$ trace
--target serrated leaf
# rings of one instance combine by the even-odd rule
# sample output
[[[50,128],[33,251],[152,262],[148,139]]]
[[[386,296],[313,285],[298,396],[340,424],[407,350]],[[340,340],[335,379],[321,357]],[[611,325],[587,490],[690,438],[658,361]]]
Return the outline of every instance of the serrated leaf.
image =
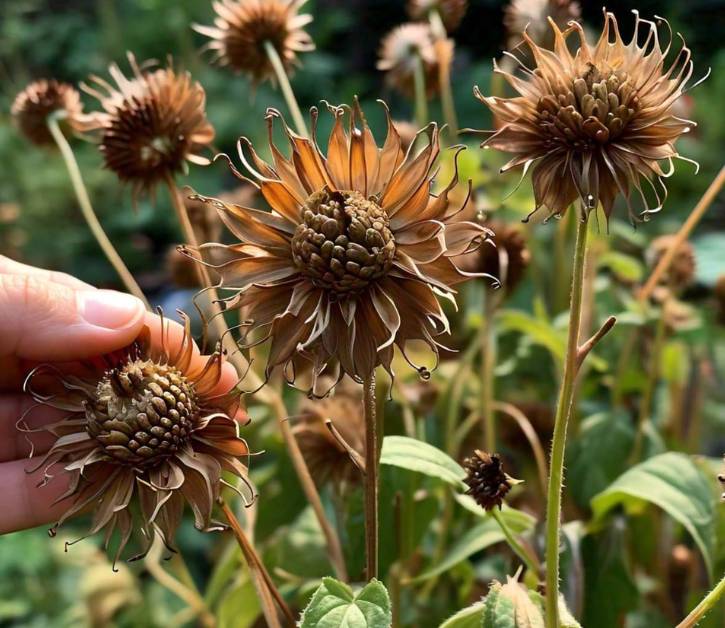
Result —
[[[300,628],[388,628],[392,623],[392,615],[390,599],[386,589],[380,581],[373,578],[356,596],[348,585],[328,577],[323,579],[304,611],[299,624]]]
[[[412,438],[401,436],[388,436],[384,437],[380,460],[380,464],[394,466],[421,473],[444,481],[459,489],[465,489],[466,485],[462,481],[467,474],[460,465],[443,451],[427,443]]]
[[[628,470],[606,489],[594,497],[591,501],[595,521],[600,520],[612,509],[620,505],[631,512],[636,511],[644,503],[649,502],[661,508],[677,521],[683,525],[695,541],[702,554],[710,574],[712,574],[712,550],[713,503],[711,497],[709,483],[687,455],[673,452],[668,452],[649,459]]]
[[[442,623],[438,628],[480,628],[482,624],[485,602],[481,601],[463,609],[452,616]]]

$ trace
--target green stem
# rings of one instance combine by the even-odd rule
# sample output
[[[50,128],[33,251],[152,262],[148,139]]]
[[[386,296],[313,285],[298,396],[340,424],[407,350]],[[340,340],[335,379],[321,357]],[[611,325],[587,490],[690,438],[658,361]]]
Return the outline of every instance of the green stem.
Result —
[[[374,372],[365,378],[363,385],[363,405],[366,429],[365,472],[365,481],[364,485],[365,493],[365,538],[366,560],[366,579],[370,580],[378,576],[378,466],[379,462],[378,449],[378,428],[375,393],[375,376]]]
[[[500,512],[497,508],[493,508],[490,513],[496,521],[501,529],[507,542],[510,547],[523,563],[530,572],[538,577],[539,573],[539,567],[524,547],[515,537],[501,516]]]
[[[421,128],[425,127],[428,123],[429,119],[425,80],[425,71],[423,61],[419,54],[417,54],[414,72],[415,111],[416,124]]]
[[[467,373],[479,351],[480,341],[475,340],[468,345],[468,347],[461,357],[457,369],[450,381],[447,392],[444,396],[448,403],[445,422],[444,445],[446,452],[451,454],[453,450],[456,426],[461,406],[461,401],[467,379]],[[479,332],[479,336],[485,332],[483,325]]]
[[[152,309],[145,296],[104,231],[93,209],[76,160],[71,147],[60,128],[58,115],[50,115],[47,120],[47,124],[64,160],[82,213],[91,231],[107,258],[114,268],[129,292],[143,301],[147,309]]]
[[[490,452],[496,452],[496,435],[495,414],[492,407],[494,399],[494,373],[496,358],[496,339],[494,322],[496,307],[496,299],[491,290],[485,290],[485,308],[483,324],[484,328],[480,336],[481,344],[481,394],[480,398],[481,408],[481,416],[485,437],[484,441],[486,450]]]
[[[446,39],[446,31],[440,15],[436,9],[429,13],[429,18],[431,26],[437,45],[439,80],[442,106],[444,119],[448,127],[449,135],[452,144],[458,136],[458,123],[452,89],[450,73],[450,64],[444,59]]]
[[[722,578],[712,591],[709,592],[705,597],[687,616],[683,621],[678,624],[676,628],[691,628],[697,625],[702,618],[710,611],[725,593],[725,576]]]
[[[287,73],[276,49],[270,41],[264,41],[265,50],[273,68],[289,110],[291,114],[298,132],[305,137],[309,137],[309,133],[297,101],[291,86]]]
[[[548,504],[546,520],[546,615],[548,628],[559,628],[558,602],[559,596],[559,551],[561,507],[564,457],[568,422],[571,411],[575,381],[578,369],[578,341],[582,310],[583,281],[585,267],[588,220],[578,217],[577,232],[573,266],[570,302],[570,315],[567,348],[561,387],[558,399],[553,433],[548,491]]]

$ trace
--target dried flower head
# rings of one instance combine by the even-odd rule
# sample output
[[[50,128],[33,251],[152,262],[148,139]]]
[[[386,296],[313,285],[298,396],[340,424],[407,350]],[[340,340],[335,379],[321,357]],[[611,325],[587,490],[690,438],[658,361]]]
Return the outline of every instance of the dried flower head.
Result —
[[[452,32],[458,28],[467,10],[468,0],[408,0],[407,9],[409,16],[414,20],[428,20],[430,13],[437,12],[441,19],[447,31]]]
[[[530,259],[530,253],[521,229],[513,225],[497,221],[493,221],[485,224],[493,233],[493,246],[483,246],[465,256],[461,263],[461,267],[470,272],[483,273],[497,278],[508,294],[514,291],[522,279]]]
[[[507,47],[512,50],[523,42],[522,34],[524,30],[539,47],[552,48],[554,44],[554,38],[549,19],[553,21],[559,29],[565,29],[570,21],[578,21],[581,15],[581,9],[578,2],[570,0],[511,0],[504,11],[504,24],[507,30]]]
[[[39,403],[64,410],[64,419],[38,429],[30,429],[25,417],[17,425],[25,432],[47,431],[57,439],[35,467],[45,469],[41,486],[52,480],[52,465],[61,464],[70,486],[57,501],[70,500],[68,508],[51,530],[52,535],[69,518],[89,508],[94,513],[89,535],[106,530],[106,548],[116,530],[120,538],[115,560],[121,555],[134,529],[142,532],[144,555],[157,532],[170,548],[186,501],[191,507],[198,530],[220,529],[211,519],[213,506],[224,483],[224,470],[244,480],[247,470],[238,457],[248,456],[248,447],[238,434],[238,394],[218,392],[222,369],[222,356],[217,352],[201,367],[193,360],[194,348],[187,319],[182,339],[171,340],[168,331],[162,334],[160,349],[152,345],[148,328],[127,348],[79,366],[80,371],[72,376],[47,365],[36,368],[27,379],[26,389]]]
[[[186,169],[188,162],[204,165],[209,163],[208,159],[197,154],[214,139],[214,129],[206,118],[205,107],[205,92],[198,82],[193,81],[189,73],[177,73],[171,66],[159,69],[151,69],[148,62],[140,67],[130,53],[129,60],[133,73],[133,78],[126,78],[117,65],[111,65],[109,71],[115,83],[115,87],[99,77],[91,77],[91,85],[82,86],[84,90],[98,99],[103,110],[90,115],[85,125],[85,130],[97,132],[100,136],[100,149],[103,154],[106,167],[114,172],[121,181],[131,183],[135,200],[140,193],[149,192],[159,183]]]
[[[495,453],[491,454],[480,450],[475,450],[472,456],[464,460],[463,466],[467,474],[463,481],[469,487],[465,494],[471,495],[478,504],[487,511],[497,506],[501,508],[504,499],[511,487],[521,481],[510,477],[503,470],[502,462],[499,455]]]
[[[696,261],[693,246],[685,239],[677,248],[676,254],[662,279],[662,283],[666,284],[676,292],[680,292],[689,286],[694,281],[696,266]],[[663,256],[676,241],[676,236],[668,234],[655,238],[650,244],[645,255],[648,264],[654,268]]]
[[[314,50],[314,42],[303,28],[313,20],[310,14],[300,14],[299,10],[306,0],[216,0],[213,5],[216,16],[213,26],[194,25],[194,30],[212,39],[206,46],[215,53],[214,61],[250,76],[256,84],[276,75],[264,44],[268,42],[275,48],[288,74],[298,62],[297,54]]]
[[[667,194],[663,179],[670,173],[662,169],[661,161],[668,161],[671,170],[672,159],[679,156],[674,145],[679,136],[693,128],[695,123],[675,117],[673,108],[694,71],[690,51],[684,44],[668,68],[664,65],[671,47],[670,42],[661,50],[657,24],[636,17],[634,32],[629,44],[622,41],[614,14],[605,13],[605,24],[599,40],[593,47],[587,44],[582,26],[576,22],[564,33],[552,22],[555,43],[553,51],[540,48],[527,33],[522,34],[537,64],[534,71],[524,67],[525,76],[521,78],[496,68],[520,95],[514,98],[484,97],[476,88],[475,95],[491,109],[500,126],[482,145],[515,154],[501,171],[523,166],[525,173],[531,168],[536,207],[534,212],[544,205],[549,216],[562,214],[579,198],[584,213],[600,204],[608,218],[618,194],[626,200],[631,220],[637,219],[631,197],[634,189],[641,199],[641,216],[659,211]],[[579,35],[579,47],[573,56],[565,40],[572,31]],[[647,36],[641,46],[642,29]]]
[[[415,74],[419,65],[422,64],[427,96],[430,97],[439,91],[439,63],[451,64],[453,56],[453,40],[436,40],[429,25],[424,23],[408,23],[397,27],[385,36],[381,44],[377,66],[379,70],[386,72],[386,82],[392,87],[409,97],[413,97],[415,92]]]
[[[352,459],[348,447],[363,461],[365,452],[365,424],[362,408],[362,390],[352,380],[345,378],[336,385],[334,393],[322,399],[305,399],[299,407],[300,415],[293,429],[294,433],[306,462],[315,481],[320,485],[331,483],[338,487],[359,482],[361,478],[361,472]],[[326,423],[330,419],[342,442],[331,432]]]
[[[204,256],[219,271],[222,289],[234,292],[225,302],[227,309],[240,309],[253,338],[246,344],[271,340],[266,373],[283,366],[290,382],[305,366],[312,367],[312,380],[329,365],[360,381],[381,364],[390,372],[394,344],[405,354],[406,344],[417,339],[438,353],[437,336],[450,330],[437,295],[453,299],[453,285],[470,276],[457,268],[456,259],[488,237],[488,231],[476,223],[453,220],[461,208],[451,205],[448,195],[458,182],[457,168],[449,184],[435,197],[430,190],[439,148],[439,131],[433,122],[418,134],[428,140],[418,152],[401,150],[401,141],[387,111],[387,135],[383,148],[379,148],[357,102],[352,106],[328,107],[335,120],[325,156],[315,136],[317,110],[313,110],[313,140],[298,135],[282,122],[291,150],[291,158],[284,157],[273,141],[273,127],[280,114],[270,109],[267,116],[272,164],[262,161],[245,137],[240,142],[240,157],[273,212],[233,206],[211,198],[225,223],[240,242],[230,246],[211,244],[202,247]],[[428,369],[417,367],[425,375]]]
[[[79,129],[79,121],[82,116],[82,105],[78,91],[71,85],[54,80],[47,80],[41,79],[31,83],[16,96],[11,109],[11,114],[15,123],[24,136],[35,145],[51,145],[55,143],[47,124],[48,117],[52,114],[58,115],[61,128],[65,133],[71,132]]]

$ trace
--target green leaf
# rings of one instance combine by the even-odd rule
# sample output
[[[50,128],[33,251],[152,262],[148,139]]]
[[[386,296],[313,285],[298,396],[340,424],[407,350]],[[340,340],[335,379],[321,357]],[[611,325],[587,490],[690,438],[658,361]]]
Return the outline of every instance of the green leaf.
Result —
[[[693,538],[701,551],[709,573],[712,574],[712,547],[713,505],[708,481],[686,454],[668,452],[649,459],[628,470],[606,489],[594,497],[591,502],[595,521],[601,520],[609,511],[618,506],[622,506],[629,512],[637,512],[645,502],[649,502],[661,508],[677,521],[683,525]]]
[[[216,613],[220,628],[249,628],[253,626],[261,611],[254,586],[250,579],[246,577],[229,589],[222,598]]]
[[[641,280],[644,273],[644,269],[642,263],[632,256],[616,251],[608,251],[601,256],[599,262],[602,267],[607,268],[619,279],[630,282],[637,282]]]
[[[380,581],[373,578],[356,596],[348,585],[327,576],[322,582],[303,612],[300,622],[300,628],[386,628],[392,625],[392,613],[390,599],[386,589]]]
[[[441,574],[461,562],[467,559],[472,555],[492,545],[506,540],[498,523],[491,516],[486,516],[483,521],[466,532],[449,550],[446,555],[431,568],[414,578],[412,582],[420,582]],[[527,532],[533,528],[535,520],[527,514],[517,510],[508,508],[501,511],[501,516],[511,531],[515,534],[519,534]]]
[[[634,430],[629,416],[623,412],[613,413],[602,412],[586,418],[581,425],[580,432],[569,448],[567,454],[567,484],[574,499],[581,507],[586,507],[593,496],[602,491],[626,469],[628,456],[634,443]]]
[[[546,348],[559,363],[563,362],[565,351],[565,335],[562,331],[558,330],[546,321],[534,317],[524,312],[516,310],[503,310],[498,315],[500,331],[517,331],[526,335],[527,339]]]
[[[463,609],[452,616],[442,623],[438,628],[481,628],[485,604],[483,600]]]
[[[421,473],[444,481],[459,489],[465,489],[466,485],[462,481],[467,474],[458,463],[445,453],[432,445],[412,438],[401,436],[388,436],[384,438],[380,460],[381,464],[394,466]]]

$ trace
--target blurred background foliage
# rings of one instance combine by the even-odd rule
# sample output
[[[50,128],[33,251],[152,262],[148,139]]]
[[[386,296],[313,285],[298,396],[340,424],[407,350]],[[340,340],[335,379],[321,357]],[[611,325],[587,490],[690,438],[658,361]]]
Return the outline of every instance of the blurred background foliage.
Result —
[[[265,108],[286,109],[279,93],[267,83],[255,89],[246,79],[214,67],[200,50],[205,42],[189,26],[214,19],[210,1],[199,0],[1,0],[0,21],[0,253],[30,264],[64,271],[103,287],[120,287],[80,215],[62,161],[55,151],[31,148],[11,125],[9,110],[15,94],[32,78],[51,77],[77,84],[92,74],[104,76],[111,61],[127,70],[126,50],[140,59],[173,57],[175,63],[189,70],[207,91],[207,113],[216,130],[215,150],[234,155],[236,138],[245,134],[260,148],[266,143]],[[582,382],[583,417],[568,457],[569,520],[588,516],[590,500],[622,473],[634,433],[627,417],[596,415],[609,409],[601,390],[608,386],[627,330],[643,323],[632,309],[631,287],[647,275],[644,252],[655,235],[675,232],[721,166],[725,141],[725,3],[717,0],[611,0],[606,7],[617,14],[626,40],[632,28],[629,10],[666,17],[692,48],[697,78],[712,67],[712,75],[685,99],[698,128],[679,142],[680,152],[701,163],[700,173],[682,161],[668,183],[670,196],[661,215],[634,231],[617,211],[606,235],[604,224],[595,242],[600,273],[593,285],[597,311],[619,314],[620,326],[589,367],[598,375]],[[115,575],[91,538],[64,554],[62,540],[49,541],[43,529],[0,537],[0,626],[165,626],[183,623],[184,604],[139,567],[124,567]],[[565,565],[585,565],[588,608],[575,608],[586,627],[612,628],[626,613],[629,626],[657,628],[682,613],[681,600],[695,601],[708,585],[688,540],[657,515],[625,517],[622,506],[603,528],[570,527]],[[712,460],[725,449],[725,399],[722,388],[725,347],[719,309],[711,289],[725,272],[725,202],[713,205],[693,237],[697,263],[696,280],[684,296],[696,312],[694,322],[671,335],[662,356],[662,378],[654,402],[661,425],[648,433],[649,455],[677,447],[704,455],[702,466],[712,478]],[[571,232],[571,220],[528,229],[533,262],[528,278],[499,315],[498,398],[523,403],[546,444],[549,407],[556,391],[557,352],[563,352],[567,282],[562,280],[553,251],[556,238]],[[382,131],[383,115],[374,99],[385,98],[397,120],[412,119],[412,104],[387,88],[375,67],[380,37],[407,18],[402,0],[310,0],[304,8],[315,16],[309,30],[318,50],[304,55],[292,82],[303,109],[325,100],[342,104],[359,95],[373,129]],[[291,465],[263,408],[252,407],[253,426],[245,436],[265,455],[253,460],[253,476],[261,491],[256,531],[270,564],[285,569],[285,587],[303,599],[329,569],[319,532],[297,484]],[[130,194],[102,164],[94,145],[78,140],[73,144],[95,207],[111,240],[154,303],[166,302],[170,286],[164,256],[181,237],[165,191],[132,209]],[[449,536],[460,541],[451,551],[447,575],[416,598],[403,598],[401,625],[432,626],[485,591],[480,582],[504,577],[511,563],[508,556],[465,545],[465,532],[477,522],[458,514]],[[503,0],[473,0],[457,33],[453,83],[460,127],[490,128],[489,112],[471,95],[474,84],[486,92],[491,80],[491,60],[499,55],[506,35],[502,23]],[[193,576],[223,626],[251,626],[258,611],[249,580],[239,570],[236,546],[196,532],[186,520],[178,541]],[[517,179],[495,174],[502,158],[476,149],[472,138],[461,160],[463,178],[473,178],[480,208],[511,220],[523,218],[534,206],[527,185],[503,202]],[[417,515],[406,543],[421,548],[428,568],[443,560],[429,531],[439,512],[436,481],[395,467],[385,467],[383,503],[399,494],[415,495]],[[654,542],[637,544],[638,564],[650,567],[658,560],[671,561],[652,569],[679,569],[689,579],[665,609],[661,591],[647,600],[654,586],[645,569],[633,569],[621,547],[661,532],[666,526],[665,543],[680,548],[679,563],[669,554],[663,559]],[[677,435],[667,424],[674,392],[687,395],[698,368],[711,368],[696,427]],[[440,391],[459,373],[456,361],[448,361],[431,383],[433,401],[421,418],[427,441],[441,446],[446,399]],[[234,188],[236,182],[223,162],[195,168],[180,181],[209,196]],[[452,344],[460,348],[481,323],[481,285],[465,290]],[[352,573],[360,570],[362,510],[358,494],[348,504],[345,544]],[[528,447],[512,430],[501,447],[513,474],[537,484],[532,463],[514,452]],[[639,389],[646,373],[635,367],[620,373],[625,391]],[[597,29],[601,23],[601,5],[583,1],[583,20]],[[388,432],[401,432],[400,391],[388,411]],[[717,574],[725,567],[723,534],[710,541]],[[476,407],[475,383],[463,392],[462,407]],[[517,505],[544,513],[541,495]],[[326,137],[331,121],[322,113],[319,137]],[[415,400],[421,396],[414,378],[405,382]],[[383,534],[394,525],[383,508]],[[440,120],[439,102],[431,102],[431,116]],[[581,603],[582,590],[566,592]],[[471,437],[460,450],[477,443]]]

